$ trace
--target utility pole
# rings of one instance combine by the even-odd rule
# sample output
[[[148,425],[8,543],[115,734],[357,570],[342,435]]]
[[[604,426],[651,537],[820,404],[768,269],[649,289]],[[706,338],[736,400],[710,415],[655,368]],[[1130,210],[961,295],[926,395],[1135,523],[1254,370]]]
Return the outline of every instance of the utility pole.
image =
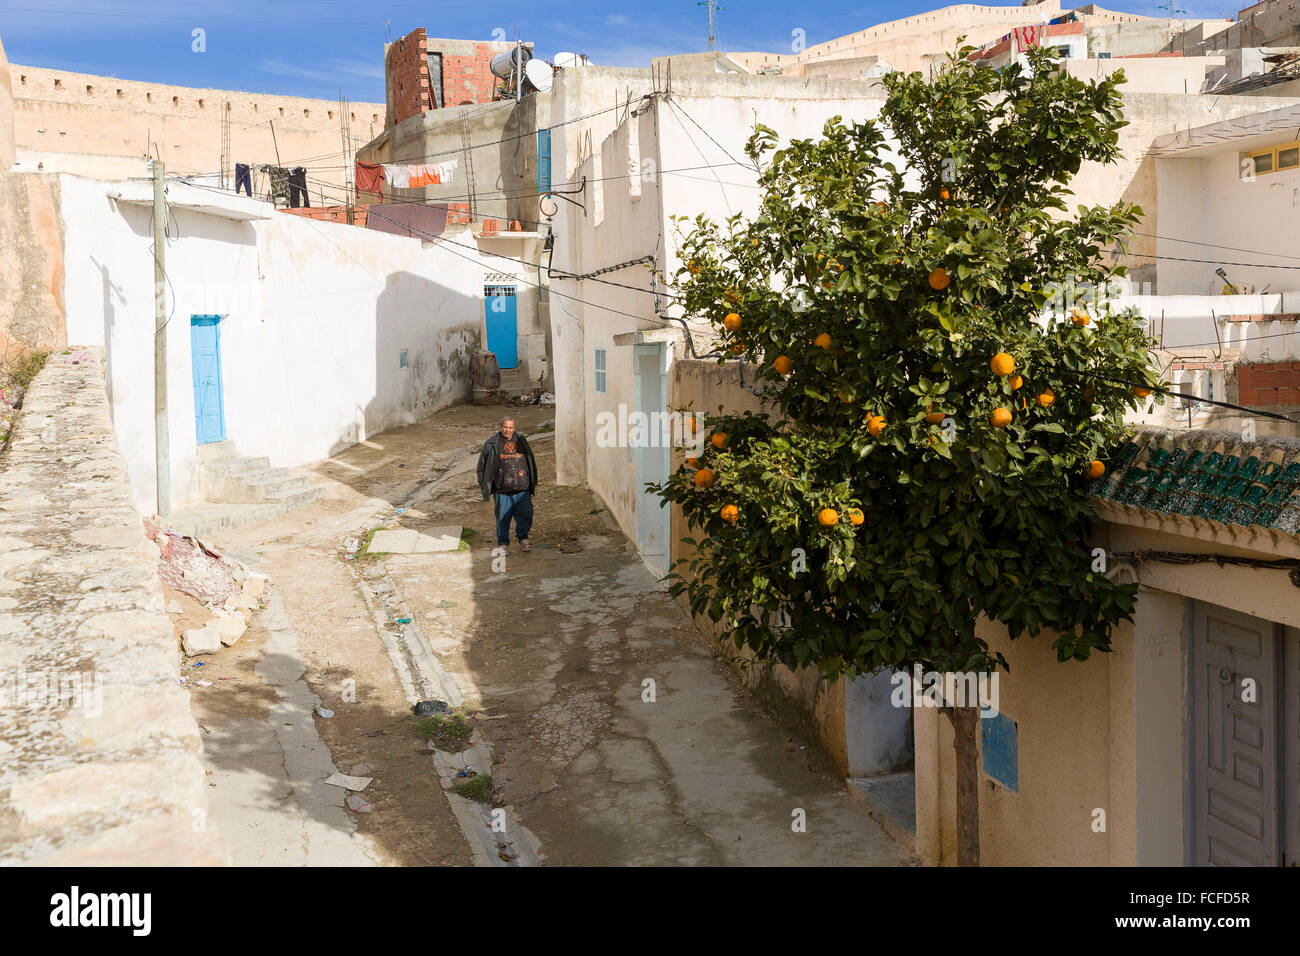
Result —
[[[152,163],[153,175],[153,241],[155,292],[155,423],[157,514],[164,520],[170,519],[170,482],[168,429],[167,418],[166,279],[164,267],[165,239],[167,225],[164,195],[164,165],[159,159]]]

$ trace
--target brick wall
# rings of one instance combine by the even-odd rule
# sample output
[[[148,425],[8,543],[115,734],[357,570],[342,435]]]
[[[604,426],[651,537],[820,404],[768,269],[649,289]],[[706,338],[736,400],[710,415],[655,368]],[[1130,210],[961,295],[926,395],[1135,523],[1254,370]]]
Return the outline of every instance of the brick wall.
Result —
[[[1300,405],[1300,362],[1276,362],[1272,363],[1241,363],[1236,366],[1239,400],[1239,404],[1250,406]]]
[[[396,123],[434,108],[427,65],[427,36],[424,28],[419,28],[394,43],[390,48],[388,69],[390,73]]]
[[[291,215],[295,215],[322,221],[348,223],[348,206],[335,206],[281,209],[280,212]],[[365,228],[367,221],[367,208],[363,205],[352,206],[353,224]]]
[[[429,40],[424,29],[419,28],[392,44],[388,56],[388,73],[394,108],[394,121],[398,123],[436,107],[426,58],[430,52],[440,54],[442,63],[442,101],[445,107],[492,102],[496,88],[496,79],[490,71],[490,61],[494,55],[510,48],[510,44],[456,40]]]
[[[442,57],[443,83],[443,101],[446,106],[453,106],[491,102],[495,93],[496,79],[490,69],[490,62],[494,54],[489,43],[479,42],[474,44],[474,53],[467,55],[459,55],[443,52]]]

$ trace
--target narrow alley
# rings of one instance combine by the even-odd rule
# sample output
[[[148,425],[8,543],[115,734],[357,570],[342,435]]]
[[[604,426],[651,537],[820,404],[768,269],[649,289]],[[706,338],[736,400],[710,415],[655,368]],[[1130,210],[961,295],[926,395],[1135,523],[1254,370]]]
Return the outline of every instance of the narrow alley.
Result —
[[[911,859],[872,819],[808,742],[789,737],[720,662],[586,490],[555,487],[551,408],[461,405],[363,442],[311,469],[326,494],[309,508],[275,521],[213,536],[216,547],[270,577],[269,602],[240,643],[185,669],[202,738],[212,817],[236,864],[436,865],[907,864]],[[508,410],[534,444],[541,473],[532,553],[511,547],[504,570],[493,569],[491,511],[473,480],[478,448]],[[468,749],[437,754],[418,732],[411,705],[428,694],[461,706],[473,731]],[[374,529],[425,531],[463,524],[470,546],[458,551],[369,556],[360,545]],[[467,772],[492,778],[486,802],[476,802],[445,789]],[[358,795],[322,782],[337,771],[374,780]]]

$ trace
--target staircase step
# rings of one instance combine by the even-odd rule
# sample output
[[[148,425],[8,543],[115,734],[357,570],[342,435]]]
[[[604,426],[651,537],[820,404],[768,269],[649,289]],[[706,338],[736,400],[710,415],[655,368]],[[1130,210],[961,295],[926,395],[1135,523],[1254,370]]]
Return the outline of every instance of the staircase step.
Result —
[[[225,476],[259,470],[265,470],[270,468],[269,458],[265,456],[246,458],[228,458],[202,464],[202,470],[214,475],[220,475]]]
[[[198,459],[201,464],[208,464],[237,457],[235,442],[228,440],[224,441],[198,445]]]
[[[285,513],[304,507],[318,500],[324,493],[323,487],[309,485],[302,488],[288,490],[268,495],[267,502],[279,502],[284,508]]]

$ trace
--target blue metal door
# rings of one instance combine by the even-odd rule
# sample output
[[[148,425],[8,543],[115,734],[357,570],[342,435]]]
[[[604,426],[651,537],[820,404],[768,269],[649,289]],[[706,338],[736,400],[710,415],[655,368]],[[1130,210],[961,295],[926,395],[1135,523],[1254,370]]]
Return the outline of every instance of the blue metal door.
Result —
[[[516,288],[512,286],[485,286],[486,329],[488,350],[495,354],[500,369],[517,369],[517,331]]]
[[[220,356],[220,315],[193,315],[191,319],[191,344],[196,436],[197,443],[201,445],[225,440],[225,433]]]

